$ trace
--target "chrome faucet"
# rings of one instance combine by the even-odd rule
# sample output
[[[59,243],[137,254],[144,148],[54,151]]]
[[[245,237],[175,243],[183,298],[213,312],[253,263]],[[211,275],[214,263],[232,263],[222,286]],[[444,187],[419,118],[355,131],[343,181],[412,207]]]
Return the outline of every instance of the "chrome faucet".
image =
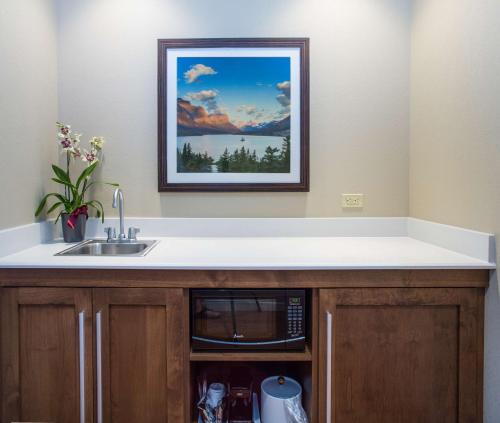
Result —
[[[123,240],[127,239],[127,237],[125,233],[124,222],[124,200],[123,191],[119,188],[118,188],[114,191],[113,198],[112,207],[115,208],[119,208],[120,230],[119,234],[118,235],[118,240]]]
[[[139,228],[131,227],[128,232],[128,238],[125,233],[124,216],[124,200],[123,191],[118,187],[114,192],[113,197],[112,208],[118,208],[119,210],[120,227],[118,237],[116,234],[116,229],[111,227],[106,227],[105,231],[107,234],[107,242],[134,242],[138,240],[136,234],[141,231]]]

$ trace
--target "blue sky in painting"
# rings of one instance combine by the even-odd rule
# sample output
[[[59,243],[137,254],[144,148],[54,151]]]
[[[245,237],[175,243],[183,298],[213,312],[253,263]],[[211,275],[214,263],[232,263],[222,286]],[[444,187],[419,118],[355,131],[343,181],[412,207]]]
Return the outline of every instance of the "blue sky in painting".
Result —
[[[286,57],[179,57],[177,64],[177,74],[178,96],[189,101],[193,104],[205,107],[209,113],[228,114],[231,122],[238,126],[253,125],[274,120],[280,120],[289,115],[290,106],[290,59]]]

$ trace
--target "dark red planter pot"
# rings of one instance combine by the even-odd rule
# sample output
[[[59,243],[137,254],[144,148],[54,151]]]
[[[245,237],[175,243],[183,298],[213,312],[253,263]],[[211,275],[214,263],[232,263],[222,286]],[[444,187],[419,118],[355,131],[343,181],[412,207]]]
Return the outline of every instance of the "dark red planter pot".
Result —
[[[70,214],[64,213],[61,216],[62,228],[64,241],[67,243],[81,242],[85,239],[85,235],[87,216],[82,214],[78,215],[75,224],[74,229],[67,225],[67,223],[70,217]]]

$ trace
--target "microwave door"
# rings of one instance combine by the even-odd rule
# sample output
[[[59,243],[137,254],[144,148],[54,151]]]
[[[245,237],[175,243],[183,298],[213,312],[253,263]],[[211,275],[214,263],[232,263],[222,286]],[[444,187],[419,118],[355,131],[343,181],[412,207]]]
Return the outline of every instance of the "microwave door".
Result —
[[[234,349],[283,348],[286,341],[286,297],[281,290],[215,290],[203,291],[196,291],[192,305],[193,309],[193,347],[216,349],[225,348]]]
[[[208,342],[214,343],[214,347],[218,344],[222,344],[232,341],[235,333],[234,326],[234,317],[235,311],[231,303],[230,298],[216,298],[198,297],[192,306],[195,307],[194,314],[194,325],[193,329],[194,339],[203,343]]]
[[[281,344],[286,341],[283,329],[286,325],[283,321],[284,302],[282,298],[274,296],[247,296],[243,298],[238,298],[234,300],[235,317],[235,332],[234,337],[242,349],[246,345],[254,347],[261,345],[263,347],[272,348],[274,344],[277,348],[282,346]]]

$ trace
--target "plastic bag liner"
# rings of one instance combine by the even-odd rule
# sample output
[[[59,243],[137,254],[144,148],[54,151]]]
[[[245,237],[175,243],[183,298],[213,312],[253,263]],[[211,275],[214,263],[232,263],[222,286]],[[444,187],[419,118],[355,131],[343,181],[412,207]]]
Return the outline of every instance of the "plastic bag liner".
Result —
[[[300,397],[296,397],[284,400],[285,416],[286,414],[287,423],[308,423],[308,418],[304,409],[301,404]]]
[[[227,420],[225,415],[226,413],[226,402],[225,400],[227,392],[225,385],[221,383],[211,383],[207,391],[206,386],[207,384],[205,379],[201,388],[199,387],[201,398],[197,405],[199,412],[199,416],[198,421],[202,423],[225,423]]]

